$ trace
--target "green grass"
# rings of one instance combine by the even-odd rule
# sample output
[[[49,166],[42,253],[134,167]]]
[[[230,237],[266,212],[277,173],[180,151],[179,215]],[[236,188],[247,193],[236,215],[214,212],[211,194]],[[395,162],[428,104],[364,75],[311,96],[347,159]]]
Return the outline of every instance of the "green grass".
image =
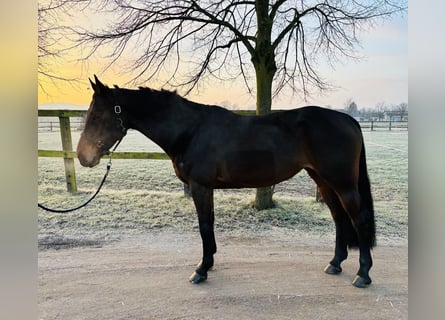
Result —
[[[169,160],[113,160],[112,168],[108,179],[102,191],[92,203],[85,208],[70,214],[55,214],[38,210],[38,224],[40,236],[53,235],[73,235],[92,234],[102,236],[127,233],[142,233],[152,230],[169,230],[184,231],[197,230],[198,224],[192,200],[184,197],[182,185],[175,175]],[[251,206],[255,193],[254,189],[215,190],[215,225],[218,232],[263,231],[273,228],[281,228],[317,234],[334,234],[334,226],[328,209],[324,204],[315,202],[314,195],[315,185],[304,171],[294,177],[276,186],[274,197],[277,206],[271,210],[257,211]],[[408,132],[380,132],[364,132],[367,156],[368,169],[373,193],[378,237],[408,239]],[[39,158],[38,163],[39,178],[38,185],[39,202],[51,207],[64,208],[74,207],[86,200],[96,190],[105,171],[106,161],[102,161],[98,167],[92,169],[84,168],[75,160],[79,193],[73,194],[66,192],[63,160],[55,158]],[[132,132],[118,149],[122,151],[159,151],[159,148],[137,133]],[[60,139],[59,132],[39,134],[39,147],[58,149],[57,144]],[[74,132],[72,140],[77,141],[78,135]]]

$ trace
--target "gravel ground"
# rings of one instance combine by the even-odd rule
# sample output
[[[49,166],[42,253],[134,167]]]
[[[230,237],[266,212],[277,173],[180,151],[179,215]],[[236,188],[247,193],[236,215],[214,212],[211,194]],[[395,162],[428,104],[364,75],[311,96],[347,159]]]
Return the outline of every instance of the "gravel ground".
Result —
[[[362,291],[349,284],[358,268],[358,252],[352,251],[340,276],[326,276],[321,270],[332,257],[335,229],[326,205],[314,201],[315,185],[304,172],[275,187],[276,208],[257,212],[252,206],[254,189],[215,191],[216,236],[219,250],[216,256],[215,270],[210,273],[207,283],[195,287],[186,280],[201,256],[201,245],[195,211],[191,200],[185,197],[169,161],[143,160],[114,160],[112,170],[103,190],[88,207],[70,214],[55,214],[38,210],[39,246],[39,319],[366,319],[408,319],[408,178],[407,133],[365,133],[369,171],[375,204],[378,245],[373,253],[375,263],[370,273],[374,284]],[[52,207],[65,208],[77,205],[85,200],[94,192],[104,173],[106,162],[93,169],[82,168],[76,163],[79,193],[67,194],[64,183],[63,162],[59,159],[39,158],[39,202]],[[136,150],[157,151],[152,145],[145,146],[139,136],[134,141],[122,142],[122,151]],[[39,134],[39,145],[48,148],[50,138],[56,140],[59,133]]]

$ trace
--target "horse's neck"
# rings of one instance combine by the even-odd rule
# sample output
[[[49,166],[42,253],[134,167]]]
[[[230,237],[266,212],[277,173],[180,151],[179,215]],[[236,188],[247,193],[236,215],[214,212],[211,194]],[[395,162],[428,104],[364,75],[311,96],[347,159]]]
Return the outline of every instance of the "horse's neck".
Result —
[[[179,99],[166,99],[165,102],[155,106],[139,106],[143,108],[157,107],[156,113],[147,112],[144,116],[139,115],[134,121],[135,125],[134,129],[139,131],[157,144],[171,157],[175,156],[183,146],[178,146],[178,144],[184,145],[185,141],[190,137],[190,132],[197,124],[199,120],[199,111],[187,107],[185,100]],[[176,100],[178,104],[171,105]]]

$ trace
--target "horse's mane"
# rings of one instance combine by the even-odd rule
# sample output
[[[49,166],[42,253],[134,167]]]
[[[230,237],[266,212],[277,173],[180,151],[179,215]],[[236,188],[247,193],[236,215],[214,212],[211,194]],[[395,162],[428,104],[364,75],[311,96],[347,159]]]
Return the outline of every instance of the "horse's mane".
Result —
[[[191,108],[202,107],[210,107],[210,106],[192,101],[178,94],[176,90],[172,91],[164,89],[163,88],[159,90],[143,86],[139,86],[138,89],[142,92],[148,92],[148,93],[156,95],[165,99],[177,99],[177,101],[180,101],[185,105]]]
[[[156,99],[156,98],[167,99],[165,100],[175,99],[179,102],[180,101],[181,103],[189,108],[197,110],[198,109],[202,111],[209,110],[208,108],[216,109],[220,109],[227,113],[228,110],[222,107],[214,105],[209,105],[203,104],[189,100],[186,98],[178,94],[176,90],[172,91],[164,89],[153,89],[149,87],[143,86],[138,86],[138,90],[123,88],[121,88],[114,84],[114,89],[121,91],[131,91],[136,92],[145,93]]]
[[[163,89],[158,90],[143,86],[140,86],[138,87],[139,91],[149,91],[151,93],[161,93],[166,95],[170,95],[179,96],[176,90],[174,91],[167,90],[162,88]]]

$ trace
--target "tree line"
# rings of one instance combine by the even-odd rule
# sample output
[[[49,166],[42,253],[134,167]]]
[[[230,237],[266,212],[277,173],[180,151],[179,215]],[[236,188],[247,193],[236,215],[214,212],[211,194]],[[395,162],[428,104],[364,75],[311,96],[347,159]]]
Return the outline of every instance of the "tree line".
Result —
[[[404,102],[397,104],[388,104],[384,102],[379,102],[373,107],[369,107],[359,108],[356,102],[352,99],[348,99],[345,103],[344,109],[341,110],[358,119],[364,121],[408,121],[408,103]]]

